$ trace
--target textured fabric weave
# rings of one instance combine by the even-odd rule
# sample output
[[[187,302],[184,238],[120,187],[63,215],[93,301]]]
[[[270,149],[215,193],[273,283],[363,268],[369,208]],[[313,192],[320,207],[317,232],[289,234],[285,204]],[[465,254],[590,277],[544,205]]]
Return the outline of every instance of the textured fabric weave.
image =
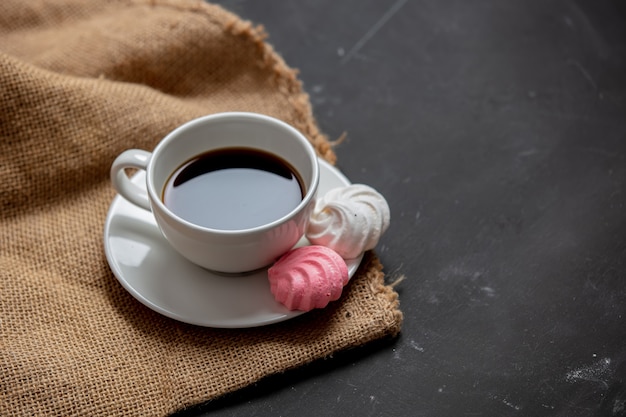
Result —
[[[316,125],[308,98],[295,74],[264,40],[264,32],[217,6],[191,1],[1,0],[0,13],[0,415],[77,415],[102,416],[163,415],[222,395],[274,374],[376,339],[399,334],[402,317],[395,292],[384,284],[382,267],[375,255],[369,252],[340,300],[328,307],[279,324],[254,329],[224,330],[187,325],[160,315],[143,306],[121,287],[106,263],[102,239],[104,220],[115,193],[108,178],[111,161],[126,148],[152,149],[167,132],[193,118],[222,111],[254,111],[284,120],[303,132],[323,159],[335,163],[332,147]]]

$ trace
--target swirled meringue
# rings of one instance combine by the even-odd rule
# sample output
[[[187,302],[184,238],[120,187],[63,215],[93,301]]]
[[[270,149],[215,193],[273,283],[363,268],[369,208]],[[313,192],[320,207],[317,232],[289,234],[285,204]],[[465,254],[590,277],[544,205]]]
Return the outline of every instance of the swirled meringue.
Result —
[[[290,310],[309,311],[313,309],[326,307],[330,301],[335,301],[340,297],[343,287],[349,280],[348,268],[345,262],[334,250],[321,246],[305,246],[291,250],[277,260],[275,264],[267,270],[271,291],[275,299]]]
[[[383,233],[387,230],[390,220],[390,209],[384,197],[370,186],[359,184],[354,184],[348,186],[332,189],[317,201],[308,225],[306,236],[312,244],[325,246],[334,250],[345,259],[353,259],[363,252],[375,247]]]

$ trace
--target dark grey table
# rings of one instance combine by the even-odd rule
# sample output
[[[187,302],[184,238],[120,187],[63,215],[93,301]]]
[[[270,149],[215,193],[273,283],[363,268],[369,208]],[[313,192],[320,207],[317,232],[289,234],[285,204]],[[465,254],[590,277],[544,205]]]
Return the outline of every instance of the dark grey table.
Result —
[[[270,41],[291,67],[298,68],[321,128],[333,139],[347,131],[348,139],[337,148],[340,168],[351,180],[372,185],[387,197],[392,210],[392,225],[377,249],[390,281],[403,273],[408,278],[397,287],[406,321],[398,340],[378,342],[260,382],[252,387],[191,410],[183,415],[245,416],[626,416],[626,0],[475,0],[229,1],[220,3],[239,15],[267,27]]]

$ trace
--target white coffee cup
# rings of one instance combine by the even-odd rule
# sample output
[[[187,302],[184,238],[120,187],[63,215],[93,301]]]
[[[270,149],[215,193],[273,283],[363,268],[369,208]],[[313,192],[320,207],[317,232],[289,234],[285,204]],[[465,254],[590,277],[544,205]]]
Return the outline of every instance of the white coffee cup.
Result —
[[[295,245],[303,235],[309,220],[319,180],[319,167],[315,150],[306,138],[293,127],[277,119],[256,113],[230,112],[210,115],[193,120],[173,130],[151,152],[135,149],[126,150],[116,158],[111,167],[111,181],[118,193],[130,202],[152,212],[162,233],[173,248],[190,261],[210,270],[227,273],[240,273],[256,270],[269,265]],[[200,226],[184,219],[172,212],[163,202],[162,195],[166,183],[174,171],[186,162],[204,153],[225,148],[247,148],[263,151],[277,156],[292,166],[301,179],[304,187],[302,201],[288,214],[260,226],[238,230],[224,230]],[[133,184],[125,171],[128,167],[147,171],[145,187]]]

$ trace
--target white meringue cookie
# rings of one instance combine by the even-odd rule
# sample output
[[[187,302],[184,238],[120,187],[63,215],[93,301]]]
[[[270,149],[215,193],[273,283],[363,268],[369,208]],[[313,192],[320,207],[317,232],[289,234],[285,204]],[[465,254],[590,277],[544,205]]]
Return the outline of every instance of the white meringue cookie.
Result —
[[[383,233],[387,230],[390,220],[390,209],[384,197],[370,186],[359,184],[354,184],[344,187],[336,188],[329,191],[317,201],[308,225],[306,236],[312,244],[326,246],[337,252],[345,259],[353,259],[363,252],[375,247]]]

